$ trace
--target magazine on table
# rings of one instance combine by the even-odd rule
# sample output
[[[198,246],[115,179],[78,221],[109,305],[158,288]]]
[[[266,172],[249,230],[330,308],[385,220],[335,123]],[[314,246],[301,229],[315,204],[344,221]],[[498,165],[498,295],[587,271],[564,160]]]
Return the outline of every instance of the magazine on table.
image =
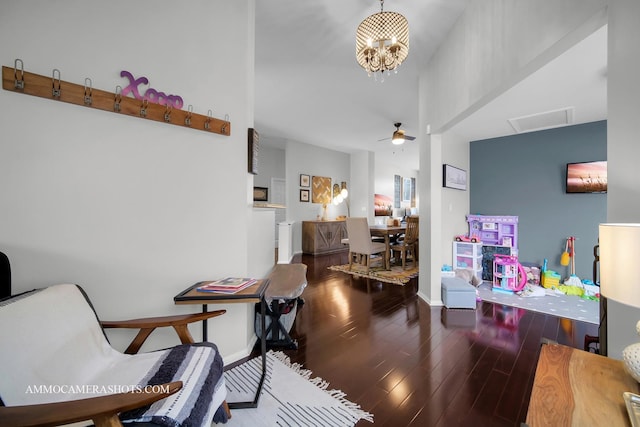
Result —
[[[201,286],[197,287],[197,290],[201,292],[207,292],[228,293],[232,294],[240,291],[256,283],[258,279],[248,278],[228,277],[220,280],[202,282]]]

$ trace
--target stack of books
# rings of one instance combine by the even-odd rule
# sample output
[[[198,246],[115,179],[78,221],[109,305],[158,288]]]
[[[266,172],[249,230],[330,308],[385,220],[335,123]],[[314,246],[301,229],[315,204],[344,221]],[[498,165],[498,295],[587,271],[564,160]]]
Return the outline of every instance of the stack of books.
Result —
[[[229,277],[219,280],[202,282],[201,286],[197,287],[197,290],[201,292],[211,292],[233,294],[238,292],[256,283],[258,279],[248,278]]]

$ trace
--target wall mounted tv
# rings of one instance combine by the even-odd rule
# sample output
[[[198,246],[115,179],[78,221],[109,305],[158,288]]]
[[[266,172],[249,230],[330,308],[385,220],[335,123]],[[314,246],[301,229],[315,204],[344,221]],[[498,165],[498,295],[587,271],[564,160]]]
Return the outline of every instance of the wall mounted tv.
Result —
[[[590,162],[568,163],[566,169],[566,193],[607,193],[607,161],[592,161]]]

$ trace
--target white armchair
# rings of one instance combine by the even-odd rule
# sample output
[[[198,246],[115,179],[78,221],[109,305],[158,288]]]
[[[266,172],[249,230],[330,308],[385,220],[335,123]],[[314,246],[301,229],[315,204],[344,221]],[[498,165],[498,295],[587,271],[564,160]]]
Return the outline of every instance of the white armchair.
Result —
[[[188,323],[223,314],[224,310],[214,312],[115,322],[100,322],[85,293],[77,285],[63,284],[28,292],[0,301],[0,425],[56,425],[91,419],[96,426],[117,426],[122,421],[148,423],[165,426],[210,426],[214,417],[224,422],[229,416],[223,372],[223,361],[215,346],[210,343],[194,344],[187,328]],[[134,327],[141,330],[126,353],[136,353],[148,335],[157,327],[173,326],[183,344],[164,350],[139,354],[124,354],[112,348],[101,327]],[[130,390],[134,393],[121,393]]]

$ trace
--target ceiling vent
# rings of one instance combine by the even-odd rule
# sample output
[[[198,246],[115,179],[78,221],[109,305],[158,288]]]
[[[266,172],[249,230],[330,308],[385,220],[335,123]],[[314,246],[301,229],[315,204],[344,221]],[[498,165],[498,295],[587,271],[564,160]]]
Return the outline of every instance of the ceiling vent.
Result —
[[[508,120],[516,133],[522,133],[560,127],[573,124],[574,120],[574,107],[566,107],[566,108],[514,118]]]

